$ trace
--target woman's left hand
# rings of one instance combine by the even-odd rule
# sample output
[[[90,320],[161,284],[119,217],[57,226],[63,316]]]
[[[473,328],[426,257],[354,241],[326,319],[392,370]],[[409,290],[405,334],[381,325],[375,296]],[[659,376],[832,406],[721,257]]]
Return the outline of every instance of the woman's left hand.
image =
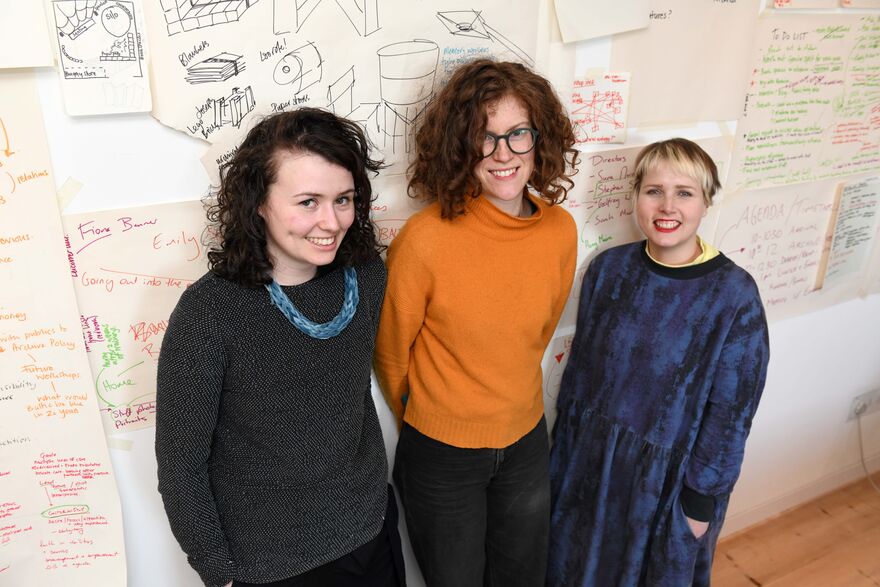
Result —
[[[694,536],[699,539],[705,534],[708,529],[709,523],[695,520],[689,517],[685,516],[690,529]]]

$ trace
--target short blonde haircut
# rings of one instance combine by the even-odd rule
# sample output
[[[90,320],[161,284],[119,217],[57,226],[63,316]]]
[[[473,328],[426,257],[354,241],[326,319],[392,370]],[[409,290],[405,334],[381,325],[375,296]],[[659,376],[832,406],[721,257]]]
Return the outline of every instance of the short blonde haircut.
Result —
[[[698,144],[683,138],[675,138],[653,143],[647,146],[638,154],[635,163],[633,194],[637,197],[646,174],[661,163],[668,163],[676,173],[690,177],[700,185],[706,205],[711,206],[713,197],[721,187],[717,167],[709,155]]]

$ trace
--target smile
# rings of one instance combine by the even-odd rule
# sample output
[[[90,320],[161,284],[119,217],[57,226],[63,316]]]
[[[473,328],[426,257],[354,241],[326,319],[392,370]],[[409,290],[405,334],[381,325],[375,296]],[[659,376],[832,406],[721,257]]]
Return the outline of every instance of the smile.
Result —
[[[508,169],[500,170],[495,170],[489,171],[493,176],[499,178],[504,178],[512,176],[516,173],[518,168],[512,168]]]
[[[306,237],[306,240],[316,245],[321,246],[329,246],[335,244],[335,237],[326,237],[322,238],[312,237]]]
[[[661,232],[671,232],[677,229],[681,224],[681,222],[674,220],[655,220],[653,223],[656,229]]]

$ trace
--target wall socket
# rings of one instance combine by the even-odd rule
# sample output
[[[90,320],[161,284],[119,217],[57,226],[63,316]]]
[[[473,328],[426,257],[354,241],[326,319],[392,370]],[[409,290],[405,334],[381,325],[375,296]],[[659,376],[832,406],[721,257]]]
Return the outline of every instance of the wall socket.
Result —
[[[850,407],[848,414],[847,421],[853,420],[860,415],[864,416],[875,411],[880,410],[880,388],[863,394],[854,398]]]

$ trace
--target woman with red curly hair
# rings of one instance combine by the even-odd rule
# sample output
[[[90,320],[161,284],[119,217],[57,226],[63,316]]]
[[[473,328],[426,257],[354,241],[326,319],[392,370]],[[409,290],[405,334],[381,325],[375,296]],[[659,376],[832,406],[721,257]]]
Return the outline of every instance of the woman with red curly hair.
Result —
[[[388,251],[388,283],[377,340],[375,368],[387,400],[401,425],[393,476],[404,505],[413,550],[429,586],[544,585],[549,527],[548,435],[543,415],[541,359],[568,297],[576,264],[576,228],[572,217],[558,206],[574,183],[569,179],[578,158],[568,115],[548,81],[520,64],[481,59],[459,67],[427,107],[416,134],[416,157],[410,168],[410,194],[433,202],[409,220]]]

